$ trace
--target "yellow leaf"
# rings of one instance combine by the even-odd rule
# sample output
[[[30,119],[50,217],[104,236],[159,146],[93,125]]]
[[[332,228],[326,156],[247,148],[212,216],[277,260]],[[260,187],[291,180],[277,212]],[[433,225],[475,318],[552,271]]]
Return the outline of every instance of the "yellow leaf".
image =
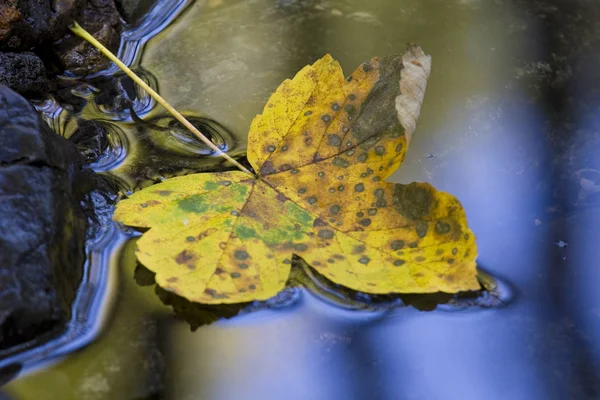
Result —
[[[256,177],[242,172],[199,174],[174,178],[136,193],[118,204],[114,218],[128,225],[150,228],[138,242],[137,254],[140,262],[155,273],[158,285],[192,301],[210,304],[243,302],[271,298],[286,286],[293,254],[298,256],[331,280],[354,290],[371,293],[407,293],[454,292],[479,289],[475,262],[477,251],[474,234],[468,228],[464,210],[457,199],[424,183],[404,185],[388,183],[384,181],[401,164],[416,123],[429,71],[429,57],[414,45],[404,55],[373,59],[362,64],[348,79],[344,79],[339,63],[328,55],[301,70],[293,79],[284,81],[268,101],[263,112],[252,121],[248,141],[248,160],[260,176]]]

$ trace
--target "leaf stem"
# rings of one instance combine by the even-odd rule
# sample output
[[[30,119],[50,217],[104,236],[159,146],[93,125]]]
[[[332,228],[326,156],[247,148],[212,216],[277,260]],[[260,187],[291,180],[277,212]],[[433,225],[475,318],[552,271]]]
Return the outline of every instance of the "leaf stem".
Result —
[[[69,27],[71,31],[91,44],[118,66],[118,67],[141,87],[145,90],[161,105],[170,113],[183,125],[210,148],[220,156],[224,158],[242,171],[254,177],[253,173],[220,149],[213,143],[195,127],[181,114],[122,62],[111,52],[76,22],[74,21],[73,25]]]

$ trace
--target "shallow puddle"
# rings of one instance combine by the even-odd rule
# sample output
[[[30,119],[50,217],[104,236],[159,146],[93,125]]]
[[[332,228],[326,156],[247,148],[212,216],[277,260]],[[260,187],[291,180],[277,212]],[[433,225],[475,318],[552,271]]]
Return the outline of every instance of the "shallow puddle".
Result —
[[[505,301],[500,307],[441,307],[428,313],[408,306],[384,311],[350,311],[335,306],[305,290],[289,305],[276,304],[190,331],[190,325],[172,314],[136,270],[133,240],[104,260],[105,299],[91,345],[31,370],[3,388],[6,399],[443,399],[592,399],[600,397],[600,302],[599,229],[600,145],[598,101],[600,38],[597,10],[587,2],[497,0],[309,1],[297,0],[205,0],[181,5],[179,18],[150,41],[135,64],[173,105],[213,132],[221,146],[235,155],[242,155],[250,122],[280,82],[327,53],[339,60],[346,74],[371,57],[403,52],[406,42],[418,43],[434,60],[419,123],[404,164],[391,180],[398,182],[426,181],[461,200],[478,241],[480,267],[505,283]],[[124,190],[133,190],[174,174],[216,168],[221,162],[179,129],[165,113],[141,97],[136,113],[151,125],[136,122],[129,112],[115,114],[91,100],[80,115],[101,120],[117,129],[127,151],[95,169],[114,177]]]

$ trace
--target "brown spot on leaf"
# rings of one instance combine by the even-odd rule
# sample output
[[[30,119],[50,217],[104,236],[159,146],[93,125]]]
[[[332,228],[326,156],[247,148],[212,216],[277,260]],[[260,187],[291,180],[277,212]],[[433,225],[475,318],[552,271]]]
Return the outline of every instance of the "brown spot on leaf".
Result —
[[[342,142],[342,138],[339,135],[335,134],[332,134],[328,135],[328,144],[331,146],[339,147],[340,146]]]
[[[391,249],[395,251],[403,248],[405,244],[406,243],[402,240],[393,240],[390,245]]]
[[[419,221],[416,225],[415,228],[417,235],[421,238],[425,237],[427,234],[428,229],[428,225],[427,223],[423,221]]]
[[[366,218],[361,220],[360,219],[359,224],[362,226],[366,227],[370,225],[371,223],[371,219],[367,218]]]
[[[363,253],[366,249],[367,248],[363,245],[357,245],[353,247],[352,254],[359,254]]]
[[[398,184],[394,185],[394,189],[392,197],[392,202],[399,213],[406,218],[413,220],[420,219],[426,216],[430,213],[433,200],[433,196],[430,190],[416,183],[412,183],[407,185]]]
[[[322,239],[332,239],[334,236],[334,232],[331,230],[325,229],[318,231],[318,236]]]
[[[196,256],[193,252],[186,250],[184,250],[178,254],[175,260],[177,264],[185,264],[193,260]]]
[[[313,227],[323,227],[328,226],[326,222],[325,222],[320,218],[316,218],[313,223]]]
[[[262,166],[260,170],[260,174],[262,175],[266,175],[273,174],[277,172],[274,167],[274,165],[272,161],[268,160]]]
[[[441,221],[437,221],[434,228],[436,233],[439,234],[446,234],[450,232],[451,231],[451,227],[450,224]]]
[[[306,251],[308,248],[309,247],[305,244],[303,243],[299,243],[294,245],[294,250],[302,252],[302,251]]]

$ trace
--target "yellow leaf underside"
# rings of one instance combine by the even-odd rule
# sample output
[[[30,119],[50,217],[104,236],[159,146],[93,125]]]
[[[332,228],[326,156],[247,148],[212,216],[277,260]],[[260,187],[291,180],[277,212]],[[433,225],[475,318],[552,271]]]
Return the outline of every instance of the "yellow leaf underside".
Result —
[[[270,98],[264,110],[251,124],[248,142],[248,159],[260,176],[258,180],[240,172],[190,175],[171,179],[136,193],[118,205],[114,218],[128,225],[151,228],[137,243],[139,261],[155,273],[159,285],[192,301],[210,304],[243,302],[270,298],[283,289],[289,274],[292,255],[296,254],[332,281],[358,291],[370,293],[408,293],[453,292],[478,289],[475,261],[477,252],[474,236],[468,227],[464,211],[457,199],[424,183],[401,185],[384,181],[403,161],[407,145],[405,132],[396,115],[395,100],[400,94],[402,57],[375,58],[363,64],[346,81],[338,63],[328,55],[299,72],[293,80],[286,80]]]

